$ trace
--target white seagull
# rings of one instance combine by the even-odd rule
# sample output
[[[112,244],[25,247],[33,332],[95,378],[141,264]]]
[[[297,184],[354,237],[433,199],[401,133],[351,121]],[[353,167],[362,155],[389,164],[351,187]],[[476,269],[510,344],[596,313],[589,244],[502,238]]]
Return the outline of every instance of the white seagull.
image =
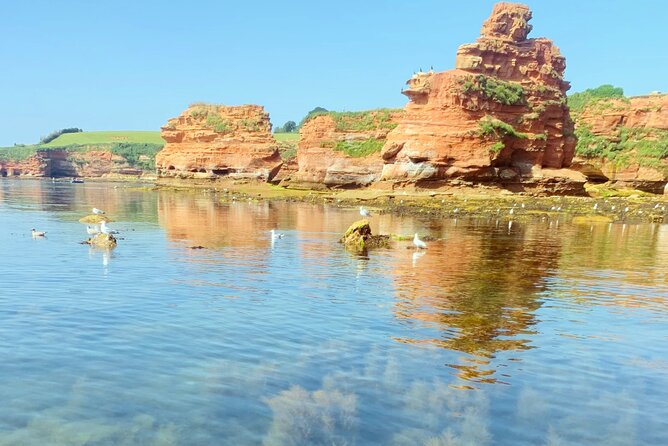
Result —
[[[99,227],[96,225],[97,226],[93,226],[87,225],[87,227],[86,229],[88,234],[90,235],[94,235],[100,233]]]
[[[94,207],[92,210],[93,214],[100,215],[100,214],[104,214],[106,213],[102,210]]]
[[[120,233],[116,230],[111,229],[106,226],[106,221],[103,220],[100,225],[100,232],[106,234],[117,234]]]
[[[271,229],[271,234],[272,240],[276,239],[280,239],[284,237],[284,234],[282,233],[276,233],[275,229]]]
[[[360,208],[359,212],[361,216],[366,217],[371,217],[371,213],[362,206],[360,206]]]
[[[36,231],[33,227],[31,230],[31,234],[33,238],[41,237],[45,237],[46,232],[40,231]]]
[[[413,244],[419,249],[426,249],[427,247],[426,243],[418,238],[418,233],[415,233],[413,241]]]

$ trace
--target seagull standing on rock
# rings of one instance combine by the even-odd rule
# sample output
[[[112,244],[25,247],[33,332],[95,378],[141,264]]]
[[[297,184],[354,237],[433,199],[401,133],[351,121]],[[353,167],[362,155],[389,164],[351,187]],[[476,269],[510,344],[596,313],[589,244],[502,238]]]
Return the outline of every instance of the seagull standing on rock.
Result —
[[[87,225],[87,227],[86,229],[88,234],[90,235],[94,235],[100,233],[99,227],[96,225],[97,226],[93,226]]]
[[[413,243],[416,247],[418,249],[426,249],[427,247],[426,243],[418,238],[418,233],[415,233],[413,241]]]
[[[106,221],[103,220],[100,225],[100,232],[104,234],[118,234],[118,231],[116,230],[111,229],[106,226]]]
[[[106,213],[102,210],[94,207],[92,210],[93,214],[99,215],[104,214]]]
[[[360,206],[360,210],[359,211],[360,215],[366,218],[369,217],[371,217],[371,213],[362,206]]]

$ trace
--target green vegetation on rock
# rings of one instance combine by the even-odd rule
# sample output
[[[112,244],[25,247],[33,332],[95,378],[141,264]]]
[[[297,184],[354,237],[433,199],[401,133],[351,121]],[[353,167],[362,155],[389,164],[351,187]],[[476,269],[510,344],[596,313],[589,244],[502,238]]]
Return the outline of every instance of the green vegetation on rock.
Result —
[[[385,141],[373,138],[370,138],[362,141],[352,140],[354,141],[338,141],[334,143],[333,148],[335,150],[340,151],[351,157],[364,157],[381,151]]]
[[[479,128],[478,135],[487,138],[495,137],[498,138],[503,138],[509,136],[519,138],[526,138],[529,136],[525,133],[519,132],[511,125],[488,115],[478,121]]]
[[[475,76],[469,76],[459,80],[462,92],[467,94],[476,93],[480,94],[486,98],[505,105],[520,105],[526,103],[524,88],[519,83],[499,80],[499,79],[480,74]]]
[[[378,109],[354,112],[344,112],[322,111],[312,112],[304,119],[303,123],[307,122],[315,117],[325,115],[331,116],[335,123],[335,130],[341,132],[370,131],[384,129],[389,130],[394,129],[398,124],[392,121],[392,114],[402,112],[402,109],[391,109],[385,108],[383,109]]]
[[[616,99],[627,100],[624,95],[623,89],[619,87],[615,87],[609,84],[605,84],[593,89],[588,89],[582,92],[576,93],[569,95],[567,101],[570,111],[575,114],[579,114],[588,106],[601,101],[606,101],[610,99]]]

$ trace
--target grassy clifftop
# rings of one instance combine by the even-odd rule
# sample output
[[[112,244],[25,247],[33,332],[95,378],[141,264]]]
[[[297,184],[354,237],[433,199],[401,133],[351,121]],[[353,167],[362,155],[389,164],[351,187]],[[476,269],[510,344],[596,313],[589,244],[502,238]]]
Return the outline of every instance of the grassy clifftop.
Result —
[[[106,132],[84,132],[63,134],[47,144],[24,145],[9,147],[0,147],[0,160],[19,161],[24,160],[34,155],[39,151],[58,150],[66,150],[70,152],[107,151],[125,158],[130,165],[146,170],[154,169],[155,154],[160,151],[165,142],[160,136],[160,131],[108,131]]]
[[[585,158],[602,159],[613,162],[623,167],[633,164],[655,168],[668,172],[668,130],[649,127],[638,127],[632,128],[625,125],[626,119],[619,120],[620,124],[609,126],[607,131],[592,131],[600,124],[605,124],[611,120],[606,120],[606,115],[635,116],[647,113],[667,113],[658,106],[647,106],[646,101],[647,97],[632,98],[624,96],[623,89],[610,85],[602,86],[571,95],[568,99],[569,108],[576,125],[575,132],[577,139],[576,154]],[[658,99],[662,96],[654,95]]]

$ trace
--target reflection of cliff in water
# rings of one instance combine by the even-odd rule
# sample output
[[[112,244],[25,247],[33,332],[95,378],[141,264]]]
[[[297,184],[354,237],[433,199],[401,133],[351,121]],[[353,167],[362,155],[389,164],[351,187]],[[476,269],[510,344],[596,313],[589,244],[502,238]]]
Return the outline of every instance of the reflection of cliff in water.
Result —
[[[395,280],[398,297],[395,311],[398,317],[409,320],[419,320],[426,330],[415,330],[425,334],[425,338],[401,339],[405,343],[426,343],[472,355],[463,358],[464,364],[451,365],[459,370],[459,377],[476,381],[494,382],[493,371],[484,369],[498,351],[519,351],[531,348],[529,337],[536,322],[536,310],[542,305],[537,293],[545,289],[545,279],[557,265],[561,242],[554,232],[546,232],[541,225],[518,225],[497,227],[493,224],[469,222],[458,224],[450,223],[443,230],[444,243],[431,243],[428,253],[417,258],[408,255],[400,257],[395,268]]]
[[[93,182],[82,184],[74,184],[64,181],[53,182],[49,179],[18,179],[0,181],[0,200],[10,203],[14,206],[27,207],[32,207],[36,210],[52,212],[72,211],[76,212],[80,218],[90,213],[93,206],[105,210],[114,221],[137,221],[156,222],[156,211],[157,193],[140,187],[133,187],[122,183],[100,182]]]

